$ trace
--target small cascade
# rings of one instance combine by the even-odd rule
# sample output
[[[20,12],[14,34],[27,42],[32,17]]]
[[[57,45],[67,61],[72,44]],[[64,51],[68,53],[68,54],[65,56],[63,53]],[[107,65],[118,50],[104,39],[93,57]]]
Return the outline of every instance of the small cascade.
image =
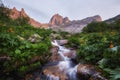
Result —
[[[71,54],[71,52],[72,52],[72,54],[72,57],[77,57],[75,56],[77,55],[73,54],[74,53],[76,52],[73,52],[71,51],[73,50],[68,49],[63,46],[60,46],[57,42],[56,40],[55,40],[51,42],[53,46],[59,47],[58,48],[56,55],[57,54],[59,54],[62,59],[63,60],[58,61],[56,65],[56,62],[50,62],[50,64],[52,63],[53,65],[50,65],[46,67],[43,71],[43,74],[47,77],[43,79],[40,80],[87,80],[89,76],[87,75],[94,75],[92,76],[96,78],[100,78],[100,80],[107,80],[102,77],[100,76],[99,75],[98,71],[97,73],[93,66],[88,65],[84,64],[86,65],[79,64],[75,65],[74,62],[73,62],[71,57],[65,56],[67,52],[67,55]],[[83,74],[82,75],[82,76],[80,75],[78,78],[78,74]],[[97,80],[99,79],[94,79]]]
[[[56,65],[58,67],[60,72],[68,76],[67,80],[76,80],[76,78],[77,66],[73,66],[73,62],[70,60],[72,59],[66,56],[64,56],[64,53],[68,53],[71,51],[63,46],[60,46],[55,39],[52,43],[51,41],[52,45],[59,47],[57,48],[59,48],[58,53],[61,57],[62,59],[62,61],[58,61],[60,62]],[[60,80],[60,78],[59,77],[52,74],[48,74],[47,76],[47,80]],[[64,80],[66,80],[65,78]]]
[[[70,68],[67,72],[67,73],[70,79],[68,80],[77,80],[76,76],[77,72],[77,69],[78,65],[74,66],[76,67]]]
[[[66,53],[71,51],[63,46],[60,46],[55,39],[53,43],[52,41],[52,45],[57,46],[59,49],[58,54],[60,54],[60,55],[64,61],[69,60],[71,59],[69,58],[63,55],[65,54],[62,53]]]

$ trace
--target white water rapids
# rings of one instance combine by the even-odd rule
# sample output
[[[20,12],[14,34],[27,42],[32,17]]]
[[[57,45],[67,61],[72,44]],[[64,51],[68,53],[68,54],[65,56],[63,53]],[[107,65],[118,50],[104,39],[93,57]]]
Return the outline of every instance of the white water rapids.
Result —
[[[92,76],[92,80],[108,80],[106,79],[100,75],[99,71],[98,73],[94,66],[85,64],[80,64],[80,63],[76,65],[74,63],[72,59],[76,58],[76,53],[71,50],[72,49],[67,49],[66,47],[59,45],[57,41],[55,40],[51,42],[53,46],[57,47],[57,53],[55,52],[53,52],[54,55],[54,53],[59,55],[61,58],[61,59],[57,61],[56,57],[55,60],[56,60],[54,63],[54,61],[47,64],[46,65],[43,70],[41,74],[41,79],[39,80],[89,80],[90,76]]]
[[[58,61],[60,62],[56,65],[58,66],[60,71],[67,75],[69,78],[69,80],[76,80],[77,66],[73,66],[73,62],[70,60],[72,59],[66,56],[65,57],[63,53],[69,53],[70,51],[70,50],[64,47],[59,45],[55,39],[52,43],[52,45],[57,46],[59,49],[58,54],[61,56],[62,60],[63,61]],[[46,79],[51,80],[60,80],[60,78],[56,76],[52,75],[47,74],[49,75],[47,75],[48,78]]]

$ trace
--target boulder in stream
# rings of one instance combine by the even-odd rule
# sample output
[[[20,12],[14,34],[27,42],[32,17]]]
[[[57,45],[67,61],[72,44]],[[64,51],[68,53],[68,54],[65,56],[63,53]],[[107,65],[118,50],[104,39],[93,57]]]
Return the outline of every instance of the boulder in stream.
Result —
[[[102,71],[101,70],[96,68],[95,66],[86,64],[79,64],[77,68],[77,77],[81,80],[108,80],[106,79],[102,76],[101,77]]]
[[[68,40],[57,40],[58,44],[60,45],[64,45],[68,43]]]
[[[64,72],[60,70],[58,66],[54,65],[55,66],[50,66],[44,69],[43,71],[43,75],[44,75],[48,76],[46,78],[46,80],[68,80],[68,78]]]

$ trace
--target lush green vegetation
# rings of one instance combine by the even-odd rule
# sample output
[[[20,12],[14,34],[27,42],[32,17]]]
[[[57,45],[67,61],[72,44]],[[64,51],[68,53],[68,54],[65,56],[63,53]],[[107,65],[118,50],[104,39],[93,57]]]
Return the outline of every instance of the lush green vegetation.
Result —
[[[120,58],[120,32],[119,34],[120,28],[119,30],[120,24],[120,20],[118,20],[111,24],[108,24],[104,22],[95,22],[91,23],[83,29],[83,32],[79,34],[72,35],[72,36],[68,38],[69,42],[69,46],[71,46],[77,49],[78,55],[78,62],[86,63],[90,64],[89,63],[100,67],[101,68],[106,72],[108,73],[107,77],[111,80],[119,80],[120,78],[120,66],[119,64],[120,60],[119,56]]]
[[[49,49],[51,46],[50,38],[57,39],[68,39],[70,44],[66,45],[74,48],[77,49],[78,56],[77,61],[83,63],[87,63],[92,64],[98,66],[108,73],[107,77],[111,80],[119,80],[120,78],[120,64],[119,66],[120,58],[120,32],[120,20],[115,21],[114,23],[108,24],[104,22],[95,22],[91,23],[87,26],[84,28],[82,33],[72,35],[68,33],[64,32],[54,32],[50,30],[40,29],[33,28],[32,26],[28,24],[28,18],[26,18],[22,17],[15,20],[10,19],[8,15],[10,11],[6,8],[2,7],[0,7],[0,57],[4,57],[5,58],[4,60],[0,60],[0,74],[9,75],[12,73],[22,78],[24,74],[33,70],[46,63],[48,59],[51,54],[49,53]],[[7,79],[3,78],[3,80]]]
[[[8,15],[7,17],[9,10],[7,8],[1,7],[0,10],[0,44],[0,74],[4,74],[4,77],[6,74],[6,76],[11,74],[11,72],[17,76],[21,77],[28,72],[33,70],[37,68],[46,63],[49,57],[50,56],[49,49],[51,46],[50,38],[51,30],[39,29],[34,28],[30,25],[27,23],[28,19],[24,18],[20,18],[15,20],[10,19]],[[5,80],[7,78],[3,79]],[[7,12],[4,12],[5,11]]]
[[[120,19],[116,20],[115,21],[115,22],[107,24],[106,22],[93,22],[87,25],[88,26],[84,28],[83,31],[84,33],[88,33],[99,32],[104,32],[109,31],[107,32],[111,31],[115,31],[119,32],[120,30]]]

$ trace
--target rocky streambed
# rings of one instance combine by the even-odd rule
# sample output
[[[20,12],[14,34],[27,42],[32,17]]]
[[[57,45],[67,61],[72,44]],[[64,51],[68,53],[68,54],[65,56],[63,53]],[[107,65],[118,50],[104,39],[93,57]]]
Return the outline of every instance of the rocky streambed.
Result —
[[[76,56],[76,51],[72,49],[67,49],[66,47],[62,46],[61,47],[61,43],[55,40],[53,41],[52,42],[53,48],[51,49],[52,57],[51,55],[49,63],[44,66],[42,72],[40,74],[40,80],[108,80],[106,79],[105,78],[101,76],[101,72],[93,66],[92,65],[84,64],[78,63],[80,64],[75,64],[74,61],[76,59],[77,55]],[[66,42],[62,41],[65,43],[67,43],[67,40]]]

